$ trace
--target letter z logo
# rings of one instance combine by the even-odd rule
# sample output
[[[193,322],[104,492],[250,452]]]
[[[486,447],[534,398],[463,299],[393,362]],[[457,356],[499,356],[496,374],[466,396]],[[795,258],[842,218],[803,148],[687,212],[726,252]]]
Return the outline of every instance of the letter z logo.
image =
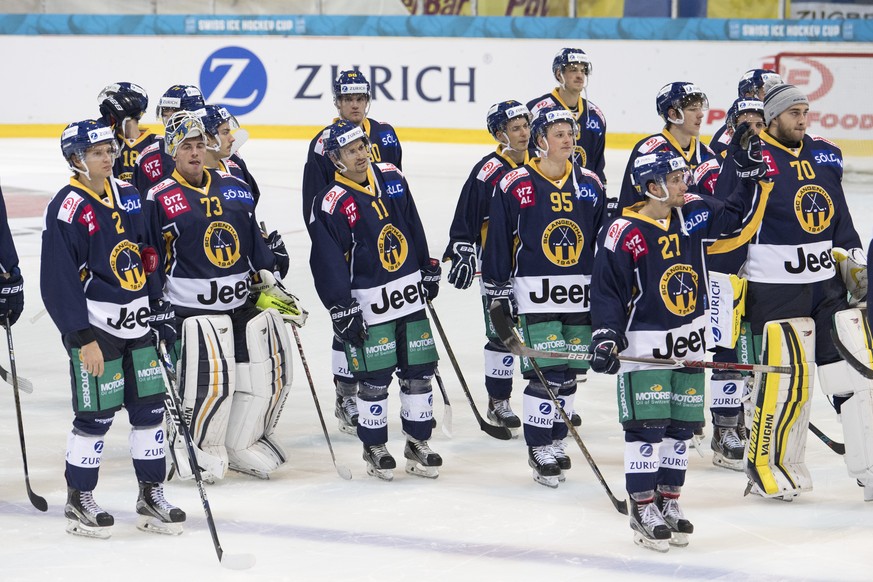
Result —
[[[226,106],[230,114],[239,115],[253,111],[264,98],[267,87],[267,74],[263,64],[255,54],[242,47],[231,46],[219,49],[206,58],[200,72],[200,86],[208,103],[220,103]]]

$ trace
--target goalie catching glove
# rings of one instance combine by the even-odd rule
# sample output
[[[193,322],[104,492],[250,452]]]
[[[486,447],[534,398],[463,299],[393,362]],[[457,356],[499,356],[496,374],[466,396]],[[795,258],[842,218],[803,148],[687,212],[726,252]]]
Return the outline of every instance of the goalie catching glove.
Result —
[[[305,323],[309,313],[298,306],[297,299],[285,289],[281,282],[277,280],[271,271],[263,269],[253,276],[250,289],[253,295],[258,294],[253,299],[257,308],[263,311],[269,308],[275,309],[284,320],[293,324],[298,327],[302,327]]]
[[[855,307],[866,300],[868,280],[867,275],[867,262],[865,254],[861,248],[844,249],[839,247],[833,247],[832,255],[839,273],[851,297],[850,305]]]
[[[749,123],[745,122],[737,126],[729,146],[733,152],[732,157],[738,177],[743,180],[760,180],[765,178],[768,168],[763,156],[761,141]]]

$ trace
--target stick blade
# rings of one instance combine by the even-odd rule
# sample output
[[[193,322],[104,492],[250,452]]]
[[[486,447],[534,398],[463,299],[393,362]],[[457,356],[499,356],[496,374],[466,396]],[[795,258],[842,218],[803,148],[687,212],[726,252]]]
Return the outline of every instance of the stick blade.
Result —
[[[443,433],[447,438],[452,439],[452,411],[451,406],[447,404],[444,408],[444,412],[442,421],[441,425],[441,429]]]
[[[493,425],[483,420],[480,423],[480,429],[487,434],[492,437],[499,440],[511,440],[513,436],[511,430],[505,427]]]
[[[29,500],[35,508],[42,512],[47,512],[48,506],[47,501],[42,497],[36,494],[32,491],[28,491]]]
[[[221,566],[231,570],[246,570],[252,568],[255,564],[256,560],[254,554],[229,554],[223,553],[220,559]]]
[[[350,469],[344,465],[338,464],[335,467],[338,474],[341,478],[347,481],[352,479],[352,473]]]

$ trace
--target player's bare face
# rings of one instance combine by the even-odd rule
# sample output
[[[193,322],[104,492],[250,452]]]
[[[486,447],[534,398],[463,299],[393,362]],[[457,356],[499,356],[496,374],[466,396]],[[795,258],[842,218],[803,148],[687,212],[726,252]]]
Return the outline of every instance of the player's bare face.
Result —
[[[570,123],[555,123],[547,128],[545,139],[548,146],[548,156],[549,160],[562,161],[570,159],[574,151],[575,139],[573,128]]]
[[[667,205],[671,207],[680,207],[684,205],[685,201],[684,197],[688,189],[688,183],[689,177],[687,171],[683,170],[677,170],[666,175],[665,182],[668,196]]]
[[[92,146],[86,149],[84,156],[84,164],[92,181],[95,182],[101,182],[112,175],[113,165],[117,151],[115,147],[109,143],[105,143]]]
[[[338,101],[339,105],[339,114],[340,118],[344,119],[356,124],[360,125],[363,121],[366,114],[367,107],[369,100],[367,96],[362,94],[346,95],[340,97]]]
[[[696,137],[700,135],[701,127],[704,117],[704,109],[702,103],[696,102],[683,109],[684,120],[680,127],[681,127],[682,131],[692,136]]]
[[[216,132],[221,144],[219,152],[219,156],[224,159],[230,157],[233,144],[236,140],[231,131],[228,122],[223,122],[218,128]]]
[[[563,83],[567,90],[577,92],[581,92],[585,87],[587,79],[587,67],[581,64],[572,64],[563,67],[562,72],[564,83]]]
[[[769,129],[769,133],[779,140],[786,142],[798,142],[802,140],[805,134],[807,128],[809,107],[803,104],[799,104],[791,107],[772,120]]]
[[[207,153],[205,141],[200,136],[184,140],[178,147],[174,159],[176,164],[176,168],[185,180],[194,185],[199,185],[202,179],[205,159]]]
[[[530,126],[526,118],[521,117],[510,120],[506,125],[506,128],[501,140],[504,144],[508,140],[510,146],[513,150],[520,151],[526,150],[530,139]]]
[[[738,126],[743,123],[748,123],[757,135],[766,127],[764,123],[763,117],[760,113],[754,112],[743,112],[737,118],[736,126]]]
[[[368,167],[370,162],[369,149],[364,139],[359,139],[340,149],[340,161],[347,169],[344,175],[351,180],[356,182],[360,182],[366,179]]]

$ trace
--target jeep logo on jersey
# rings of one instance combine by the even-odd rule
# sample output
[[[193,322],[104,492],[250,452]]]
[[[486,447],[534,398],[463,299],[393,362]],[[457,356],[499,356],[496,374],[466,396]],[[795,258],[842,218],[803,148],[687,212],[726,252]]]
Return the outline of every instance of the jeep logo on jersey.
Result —
[[[584,240],[584,236],[580,227],[573,221],[562,217],[552,222],[545,228],[541,240],[542,250],[550,262],[561,267],[569,267],[578,263]]]
[[[796,193],[794,201],[794,208],[796,216],[802,228],[808,233],[817,234],[828,228],[834,215],[834,208],[831,198],[822,187],[814,184],[810,184],[801,187]]]
[[[237,234],[233,227],[229,223],[218,221],[211,223],[206,230],[203,241],[203,245],[204,251],[210,262],[220,268],[228,268],[235,264],[240,258],[240,246]]]
[[[698,295],[698,276],[691,266],[683,264],[672,265],[662,276],[659,287],[662,300],[670,312],[678,316],[684,316],[695,312]]]
[[[206,102],[223,104],[232,115],[239,115],[251,112],[262,102],[267,89],[267,74],[264,65],[254,53],[242,47],[231,46],[219,49],[207,57],[201,69],[199,80]]]
[[[404,263],[407,257],[408,249],[407,241],[401,231],[391,224],[387,224],[383,228],[378,237],[378,248],[381,264],[387,271],[392,272],[397,271]]]
[[[146,274],[140,258],[138,246],[127,240],[119,242],[112,250],[109,259],[111,269],[118,280],[122,288],[129,291],[138,291],[144,287],[146,280]]]

